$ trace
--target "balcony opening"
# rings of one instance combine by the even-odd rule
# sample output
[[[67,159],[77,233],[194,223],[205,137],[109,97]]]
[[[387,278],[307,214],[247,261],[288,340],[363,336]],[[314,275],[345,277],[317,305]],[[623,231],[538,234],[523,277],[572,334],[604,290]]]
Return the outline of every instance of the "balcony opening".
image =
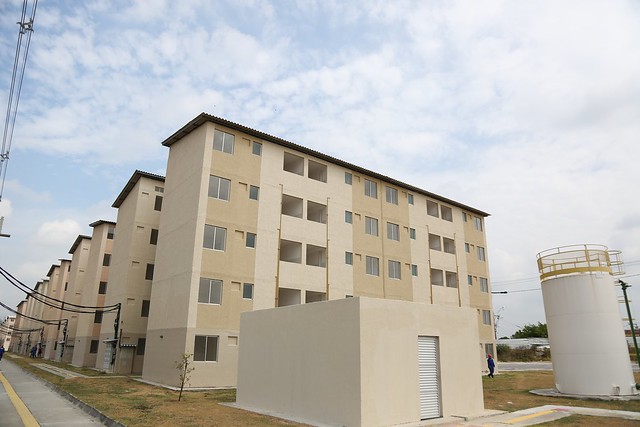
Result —
[[[456,253],[455,248],[455,241],[452,239],[448,239],[450,238],[443,237],[443,246],[444,252],[451,254],[455,254]]]
[[[446,221],[453,222],[453,216],[452,209],[449,207],[442,205],[441,206],[441,218]]]
[[[457,273],[453,272],[446,271],[446,286],[452,288],[457,288],[458,286]]]
[[[278,307],[281,307],[293,305],[297,305],[301,303],[301,291],[297,289],[279,288],[278,291]]]
[[[280,260],[286,262],[296,263],[301,264],[302,246],[300,242],[291,241],[282,239],[280,242]]]
[[[320,302],[326,300],[326,293],[322,292],[308,291],[306,291],[305,295],[305,299],[306,303]]]
[[[304,158],[299,156],[284,152],[284,156],[283,165],[283,170],[289,172],[297,174],[303,176],[304,174]]]
[[[441,270],[435,269],[431,269],[430,274],[431,284],[435,286],[444,286],[443,275],[443,271]]]
[[[306,249],[306,264],[312,266],[316,266],[326,268],[326,248],[307,244]]]
[[[303,199],[287,195],[282,195],[282,214],[299,218],[302,218],[303,214]]]
[[[431,216],[438,217],[439,217],[438,204],[435,202],[428,200],[426,201],[427,207],[427,214]]]
[[[323,182],[327,182],[327,166],[313,161],[309,160],[308,165],[308,178]]]
[[[327,206],[322,204],[316,203],[308,200],[307,205],[307,218],[308,220],[321,223],[326,224],[327,216]]]
[[[433,234],[429,233],[429,248],[433,250],[441,251],[442,249],[440,236]]]

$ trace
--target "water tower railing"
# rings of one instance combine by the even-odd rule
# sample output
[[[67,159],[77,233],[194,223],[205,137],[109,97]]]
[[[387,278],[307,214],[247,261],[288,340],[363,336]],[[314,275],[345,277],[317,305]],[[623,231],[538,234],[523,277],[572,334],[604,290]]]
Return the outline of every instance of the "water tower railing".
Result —
[[[593,272],[604,272],[610,274],[622,274],[622,261],[620,255],[620,251],[609,251],[606,246],[600,245],[585,244],[581,245],[562,246],[539,253],[537,257],[538,267],[541,281],[556,276],[562,275]],[[613,255],[614,261],[611,260]]]

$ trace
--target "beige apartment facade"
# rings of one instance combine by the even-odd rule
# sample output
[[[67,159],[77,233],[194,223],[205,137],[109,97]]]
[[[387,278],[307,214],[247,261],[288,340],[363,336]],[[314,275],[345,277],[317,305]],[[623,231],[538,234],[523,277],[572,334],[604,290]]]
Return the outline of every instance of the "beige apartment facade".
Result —
[[[112,260],[116,223],[111,221],[99,220],[90,224],[93,230],[84,278],[80,286],[81,290],[79,311],[76,332],[74,339],[74,349],[71,364],[80,367],[96,367],[97,359],[100,338],[100,329],[103,322],[107,318],[109,313],[98,307],[104,307],[106,290],[106,285],[109,279],[109,271]]]
[[[488,214],[476,209],[289,142],[203,113],[162,143],[170,148],[151,296],[143,380],[176,386],[178,379],[174,364],[184,352],[195,355],[191,387],[236,386],[241,312],[358,296],[416,302],[421,304],[475,310],[477,337],[475,357],[481,362],[485,350],[494,344],[484,221]]]
[[[79,235],[70,248],[69,253],[72,257],[68,276],[68,280],[62,292],[63,296],[62,300],[65,302],[67,309],[71,303],[76,306],[80,305],[83,288],[86,279],[91,245],[91,236]],[[65,315],[69,318],[65,343],[61,343],[61,356],[60,360],[66,363],[71,363],[75,349],[79,313],[75,312],[65,311]]]
[[[113,256],[109,274],[105,304],[109,306],[120,304],[120,314],[118,328],[118,340],[115,350],[115,357],[111,357],[115,332],[113,325],[116,313],[111,313],[102,324],[98,354],[97,368],[121,374],[141,374],[145,355],[147,322],[150,309],[151,287],[154,272],[156,247],[158,242],[158,234],[164,187],[164,177],[136,170],[112,205],[118,209],[117,226],[118,232],[113,244]]]
[[[71,268],[71,260],[64,259],[60,259],[60,265],[53,264],[47,274],[51,285],[47,295],[53,299],[51,304],[45,307],[45,319],[52,321],[45,328],[45,339],[43,355],[46,359],[60,361],[65,336],[68,325],[69,319],[68,313],[64,312],[60,309],[64,300],[64,296],[65,290],[68,286],[68,279]]]
[[[6,350],[10,350],[12,343],[12,333],[15,323],[15,316],[7,316],[0,324],[0,345]]]

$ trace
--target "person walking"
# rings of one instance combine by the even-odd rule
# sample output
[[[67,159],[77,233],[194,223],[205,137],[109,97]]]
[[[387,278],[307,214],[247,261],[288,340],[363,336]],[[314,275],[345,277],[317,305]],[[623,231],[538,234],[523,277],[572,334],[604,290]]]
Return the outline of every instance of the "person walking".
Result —
[[[493,378],[494,376],[495,364],[494,359],[493,359],[491,354],[488,354],[487,357],[487,362],[489,370],[489,372],[488,377]]]
[[[5,350],[3,346],[0,346],[0,360],[2,360],[4,352],[5,352]]]

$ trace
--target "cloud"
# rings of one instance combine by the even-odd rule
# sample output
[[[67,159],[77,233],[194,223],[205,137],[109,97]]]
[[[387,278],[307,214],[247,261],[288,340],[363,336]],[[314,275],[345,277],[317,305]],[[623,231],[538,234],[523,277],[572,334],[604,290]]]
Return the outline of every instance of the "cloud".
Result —
[[[75,239],[83,230],[79,223],[71,219],[63,219],[65,220],[54,221],[43,223],[39,228],[35,236],[38,244],[47,245],[59,245],[67,243],[71,245]]]

